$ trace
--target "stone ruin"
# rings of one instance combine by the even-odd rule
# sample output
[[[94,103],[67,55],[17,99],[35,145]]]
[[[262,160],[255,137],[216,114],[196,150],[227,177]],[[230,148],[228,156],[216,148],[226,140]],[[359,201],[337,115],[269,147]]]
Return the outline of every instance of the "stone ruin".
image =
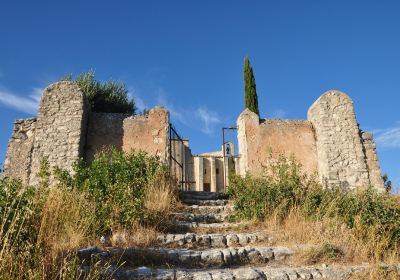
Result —
[[[372,134],[361,131],[356,120],[353,103],[349,96],[339,91],[331,90],[322,95],[308,110],[308,120],[291,120],[271,119],[259,120],[258,116],[247,109],[239,116],[237,124],[238,128],[238,139],[240,154],[240,174],[244,175],[248,173],[259,176],[270,159],[269,152],[273,154],[272,160],[281,153],[287,156],[293,155],[302,164],[304,171],[310,174],[316,172],[322,184],[328,187],[334,187],[338,186],[351,189],[372,186],[380,190],[384,190],[384,184],[381,173]]]
[[[106,146],[112,145],[124,151],[141,150],[159,156],[161,160],[168,164],[178,180],[185,189],[201,191],[224,191],[229,182],[229,173],[261,175],[270,160],[281,154],[288,156],[293,155],[302,165],[305,172],[310,174],[317,173],[322,184],[328,187],[338,186],[351,189],[372,186],[379,190],[384,190],[384,183],[382,179],[374,142],[371,134],[360,130],[356,119],[352,100],[345,94],[339,91],[329,91],[324,94],[309,108],[307,120],[260,119],[257,115],[247,109],[241,113],[237,121],[239,154],[235,156],[233,143],[225,142],[220,151],[192,156],[188,140],[171,139],[171,128],[168,110],[157,106],[144,115],[131,116],[123,114],[91,112],[84,95],[77,85],[69,81],[61,81],[47,87],[44,91],[36,118],[15,120],[13,133],[8,145],[3,175],[20,178],[23,182],[33,185],[38,183],[38,173],[41,159],[47,158],[51,167],[58,167],[70,170],[79,157],[90,163],[97,151]],[[232,149],[232,154],[225,154],[226,144]]]
[[[168,143],[169,113],[165,108],[157,107],[151,110],[144,116],[135,116],[113,113],[97,113],[91,112],[83,93],[75,83],[68,81],[61,81],[47,87],[44,91],[40,104],[37,118],[16,120],[13,133],[9,142],[4,167],[4,176],[20,178],[24,183],[33,185],[37,184],[41,159],[47,158],[49,163],[50,167],[59,167],[71,171],[73,164],[81,158],[89,162],[93,159],[95,153],[104,147],[112,145],[124,151],[129,151],[133,149],[146,151],[163,159],[166,159]]]

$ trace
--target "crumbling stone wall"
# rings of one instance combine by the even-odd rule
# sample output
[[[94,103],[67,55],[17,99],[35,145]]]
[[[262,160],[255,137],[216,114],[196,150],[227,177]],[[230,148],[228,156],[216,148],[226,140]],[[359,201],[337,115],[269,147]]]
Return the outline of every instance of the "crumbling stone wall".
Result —
[[[375,187],[379,189],[384,189],[384,181],[383,181],[381,172],[377,155],[376,150],[375,144],[373,140],[373,136],[371,133],[363,132],[361,133],[363,143],[364,151],[366,158],[366,162],[369,174],[370,184]]]
[[[258,116],[247,109],[239,116],[237,123],[240,160],[238,160],[238,170],[241,175],[249,173],[253,175],[260,175],[269,163],[269,159],[274,160],[279,153],[288,156],[292,154],[302,165],[304,171],[310,174],[318,171],[321,183],[328,187],[342,187],[351,189],[355,188],[373,186],[382,191],[384,187],[374,142],[371,134],[361,132],[356,119],[352,100],[344,93],[337,91],[329,91],[321,96],[310,108],[308,112],[308,121],[278,120],[274,119],[260,120]],[[271,150],[272,158],[268,156]]]
[[[264,169],[268,167],[272,160],[275,160],[278,156],[283,154],[287,157],[294,156],[298,162],[302,164],[303,171],[310,174],[317,172],[318,164],[316,146],[312,124],[308,121],[273,119],[260,120],[256,114],[246,109],[240,116],[238,120],[238,138],[240,155],[239,166],[239,170],[242,175],[249,173],[255,175],[259,175],[263,173]]]
[[[329,187],[340,186],[347,188],[367,187],[371,185],[370,174],[380,172],[380,170],[368,170],[367,161],[367,156],[365,153],[360,131],[356,119],[352,100],[345,94],[339,91],[333,90],[325,93],[311,106],[308,112],[308,120],[312,122],[315,130],[318,156],[318,165],[320,180]],[[370,155],[371,167],[373,169],[373,159],[370,151],[371,147],[366,143]],[[383,186],[375,186],[379,188]]]
[[[86,158],[89,163],[93,159],[94,154],[106,146],[114,145],[115,147],[127,152],[134,150],[147,152],[150,154],[159,156],[161,160],[166,161],[168,153],[168,144],[169,114],[166,109],[159,107],[155,107],[146,115],[128,116],[123,114],[95,113],[90,114],[86,146]]]
[[[38,181],[37,173],[39,171],[41,159],[47,158],[51,167],[57,166],[71,171],[73,165],[79,158],[83,156],[88,108],[85,96],[77,85],[70,81],[60,81],[49,86],[45,89],[41,100],[37,118],[33,148],[29,183],[35,185]]]
[[[24,183],[28,183],[31,170],[31,159],[33,147],[35,130],[36,122],[36,118],[32,118],[28,119],[17,119],[14,124],[13,132],[8,145],[5,162],[4,163],[4,176],[10,176],[20,178]]]

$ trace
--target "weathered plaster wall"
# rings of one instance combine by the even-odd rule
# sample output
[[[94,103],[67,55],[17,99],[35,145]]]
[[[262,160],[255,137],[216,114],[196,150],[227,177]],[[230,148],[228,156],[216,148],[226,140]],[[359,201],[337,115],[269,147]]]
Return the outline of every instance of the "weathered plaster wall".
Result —
[[[39,171],[41,159],[47,158],[51,167],[57,166],[71,171],[73,165],[79,158],[83,156],[83,149],[85,141],[88,108],[86,100],[83,93],[77,85],[70,81],[60,81],[49,86],[45,89],[40,103],[37,119],[35,133],[33,148],[31,168],[29,183],[35,185],[38,181],[37,172]]]
[[[194,173],[196,184],[196,191],[203,191],[204,181],[204,164],[203,157],[195,156],[193,157],[194,163]]]
[[[123,114],[93,113],[90,116],[86,146],[86,159],[90,162],[93,158],[94,154],[106,146],[112,145],[127,152],[134,150],[139,150],[147,152],[150,154],[159,156],[164,162],[167,158],[168,146],[168,139],[169,115],[167,110],[161,107],[157,107],[149,111],[148,115],[142,116],[127,116]],[[178,156],[181,156],[180,151]]]
[[[250,166],[253,167],[255,163],[259,162],[258,157],[254,160],[254,151],[250,145],[250,143],[255,143],[259,142],[258,136],[259,132],[259,117],[254,113],[248,109],[245,109],[240,115],[237,121],[238,135],[238,144],[240,161],[239,162],[239,174],[244,176],[248,173],[252,173],[253,168],[250,171]]]
[[[276,119],[268,119],[259,121],[258,116],[249,110],[245,110],[240,116],[238,120],[238,132],[240,157],[239,166],[240,173],[243,175],[247,172],[254,175],[260,175],[264,170],[264,168],[269,166],[271,160],[275,159],[282,154],[288,157],[294,155],[298,162],[302,164],[303,171],[311,174],[317,171],[318,165],[316,146],[313,129],[311,123],[307,121],[288,120]]]
[[[94,159],[94,155],[100,150],[105,147],[112,146],[116,147],[118,149],[122,149],[123,143],[123,121],[127,116],[123,114],[115,113],[91,113],[89,118],[86,143],[85,148],[86,161],[90,162]]]
[[[7,176],[19,178],[25,183],[28,183],[31,170],[31,159],[33,147],[35,130],[36,122],[36,118],[29,119],[17,119],[14,124],[14,129],[8,145],[6,157],[4,164],[4,175]]]
[[[223,191],[224,177],[223,179],[224,173],[223,174],[224,170],[223,158],[216,158],[216,185],[218,193]],[[217,168],[218,170],[218,175],[217,172]]]
[[[145,151],[153,155],[157,155],[163,160],[167,158],[168,148],[169,114],[167,110],[161,107],[155,107],[149,111],[148,115],[144,116],[136,116],[130,117],[124,120],[123,128],[124,132],[123,139],[123,151],[140,150]]]
[[[385,189],[384,188],[384,181],[383,181],[380,167],[376,150],[375,144],[373,140],[373,137],[371,133],[363,132],[361,134],[366,158],[366,162],[369,173],[370,184],[375,187],[381,190]]]

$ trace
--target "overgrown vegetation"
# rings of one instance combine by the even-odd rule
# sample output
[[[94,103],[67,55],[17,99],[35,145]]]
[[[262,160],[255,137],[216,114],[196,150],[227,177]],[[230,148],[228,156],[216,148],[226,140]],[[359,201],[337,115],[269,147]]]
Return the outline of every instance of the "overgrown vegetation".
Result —
[[[273,218],[279,223],[285,224],[293,213],[298,213],[297,218],[302,217],[308,221],[308,228],[322,222],[326,228],[332,226],[337,234],[341,234],[339,228],[346,227],[356,242],[368,245],[365,252],[368,257],[379,260],[391,254],[396,254],[400,240],[400,206],[394,197],[386,193],[378,193],[372,188],[356,191],[349,191],[338,189],[325,189],[314,179],[302,174],[300,167],[293,158],[289,159],[281,157],[275,163],[271,164],[268,174],[261,178],[256,178],[249,176],[243,178],[235,176],[230,179],[229,193],[234,202],[235,208],[235,218],[243,219],[269,220]],[[306,234],[312,235],[311,231]]]
[[[49,170],[46,160],[42,161],[41,182],[38,187],[25,186],[19,181],[9,179],[0,181],[0,279],[79,279],[79,265],[76,253],[78,248],[88,245],[102,246],[99,242],[101,235],[114,244],[127,246],[134,244],[138,246],[154,242],[159,231],[165,227],[166,219],[176,203],[176,190],[169,179],[165,168],[157,158],[143,153],[133,153],[125,154],[114,149],[108,149],[98,154],[91,165],[85,166],[83,162],[77,163],[72,173],[62,170]],[[48,179],[50,175],[58,177],[61,182],[56,186],[48,187]],[[99,277],[93,274],[93,279]]]
[[[89,102],[92,112],[118,113],[135,114],[136,110],[134,100],[128,96],[128,89],[125,84],[115,80],[111,80],[106,82],[101,82],[95,79],[95,72],[92,70],[81,74],[74,78],[70,75],[64,78],[66,80],[71,80],[78,84],[78,85],[86,96]]]

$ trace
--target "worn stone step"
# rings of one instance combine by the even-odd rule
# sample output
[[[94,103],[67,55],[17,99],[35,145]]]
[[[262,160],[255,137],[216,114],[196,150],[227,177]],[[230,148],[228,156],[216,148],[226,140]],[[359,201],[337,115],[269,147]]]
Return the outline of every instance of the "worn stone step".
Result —
[[[179,234],[163,234],[158,237],[159,242],[163,245],[178,246],[188,246],[200,248],[217,248],[234,247],[245,246],[257,243],[270,241],[270,237],[266,233],[262,232],[255,232],[253,233],[243,233],[207,234],[197,234],[193,233]]]
[[[225,199],[212,200],[208,200],[196,199],[188,198],[186,199],[182,199],[182,202],[187,205],[191,205],[206,206],[223,206],[227,205],[229,201]]]
[[[215,223],[200,223],[194,222],[178,221],[174,221],[173,224],[177,230],[179,232],[183,232],[190,231],[194,229],[205,229],[220,230],[240,227],[240,223],[229,223],[225,222]]]
[[[222,214],[226,212],[231,210],[231,207],[227,206],[205,206],[193,205],[189,205],[191,206],[186,206],[181,210],[187,213],[200,214]]]
[[[289,267],[285,266],[279,267],[262,266],[256,267],[244,267],[221,269],[198,269],[172,268],[153,268],[147,267],[131,268],[112,266],[102,272],[103,275],[118,280],[142,279],[189,280],[203,279],[206,280],[235,280],[239,279],[254,280],[258,279],[273,280],[315,279],[329,279],[342,280],[347,279],[351,276],[360,273],[368,272],[372,267],[366,263],[362,265],[352,265],[344,266],[336,265],[327,267],[319,265],[315,266],[297,267]],[[399,265],[393,265],[387,266],[383,265],[382,269],[399,273]]]
[[[296,251],[304,249],[304,246],[284,247],[256,247],[247,246],[238,248],[229,248],[198,250],[160,248],[126,248],[128,249],[115,248],[105,251],[97,249],[93,249],[90,253],[86,252],[86,257],[83,253],[78,254],[81,260],[86,260],[86,262],[97,262],[117,265],[132,266],[141,266],[145,265],[154,266],[159,266],[166,265],[170,267],[174,266],[192,268],[221,267],[229,267],[237,265],[254,264],[262,264],[274,261],[282,261],[294,254]]]
[[[224,193],[214,192],[191,191],[190,191],[182,191],[180,195],[181,199],[186,199],[205,200],[213,200],[228,199],[228,195]]]
[[[174,213],[170,215],[175,219],[175,220],[180,221],[192,223],[192,222],[209,224],[214,223],[219,223],[224,221],[225,217],[225,215],[217,214],[203,214],[183,213]]]

